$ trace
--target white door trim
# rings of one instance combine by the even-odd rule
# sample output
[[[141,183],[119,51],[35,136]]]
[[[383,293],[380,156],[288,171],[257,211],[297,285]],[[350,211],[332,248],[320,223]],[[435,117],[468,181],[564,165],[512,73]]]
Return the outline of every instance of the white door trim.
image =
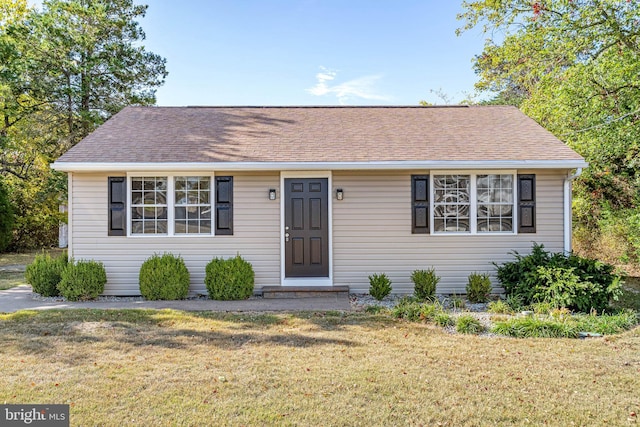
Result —
[[[333,286],[333,229],[332,210],[333,198],[332,171],[280,171],[280,213],[281,231],[280,235],[281,261],[281,286]],[[328,229],[329,277],[298,278],[286,278],[285,269],[285,246],[284,242],[285,226],[285,178],[327,178],[328,194]]]

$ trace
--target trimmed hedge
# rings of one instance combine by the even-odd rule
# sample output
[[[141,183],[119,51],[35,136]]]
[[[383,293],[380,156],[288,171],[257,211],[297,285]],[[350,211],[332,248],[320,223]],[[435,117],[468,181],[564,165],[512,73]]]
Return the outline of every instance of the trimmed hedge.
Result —
[[[253,294],[255,279],[255,274],[251,264],[245,260],[239,254],[233,258],[225,259],[216,257],[206,265],[205,284],[208,292],[209,298],[217,300],[236,300],[247,299]]]
[[[169,253],[161,255],[155,254],[149,258],[142,264],[139,274],[139,286],[141,294],[145,299],[152,300],[175,300],[187,298],[190,280],[190,274],[182,258]]]
[[[26,267],[25,275],[25,279],[32,287],[34,292],[46,297],[59,296],[58,284],[60,283],[62,274],[68,263],[67,254],[54,258],[47,254],[43,253],[36,256],[33,262]]]
[[[106,272],[102,263],[91,260],[81,260],[77,262],[70,262],[67,267],[63,272],[58,287],[60,294],[70,301],[87,300],[94,299],[104,292],[104,288],[107,281]]]

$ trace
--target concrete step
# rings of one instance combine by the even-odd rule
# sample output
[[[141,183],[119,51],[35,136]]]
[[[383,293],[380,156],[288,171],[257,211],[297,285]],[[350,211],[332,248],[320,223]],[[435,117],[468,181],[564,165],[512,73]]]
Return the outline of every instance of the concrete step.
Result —
[[[266,286],[262,288],[263,298],[302,298],[325,297],[331,296],[340,297],[348,297],[349,290],[349,286]]]

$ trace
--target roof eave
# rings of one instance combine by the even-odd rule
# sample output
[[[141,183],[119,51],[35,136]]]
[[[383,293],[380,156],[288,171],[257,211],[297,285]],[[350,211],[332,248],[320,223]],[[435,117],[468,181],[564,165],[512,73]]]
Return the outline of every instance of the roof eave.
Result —
[[[525,160],[441,161],[383,161],[361,162],[65,162],[57,161],[50,165],[53,169],[64,172],[146,171],[166,171],[195,172],[217,170],[257,171],[318,170],[409,170],[418,169],[441,170],[466,169],[571,169],[588,167],[588,163],[581,159],[570,159],[566,160]]]

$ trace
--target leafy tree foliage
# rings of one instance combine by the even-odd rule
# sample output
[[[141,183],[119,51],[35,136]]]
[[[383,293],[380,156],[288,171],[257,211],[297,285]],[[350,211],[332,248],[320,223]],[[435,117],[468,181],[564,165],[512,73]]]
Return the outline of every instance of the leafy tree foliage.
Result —
[[[12,240],[12,237],[14,218],[13,208],[9,200],[6,187],[1,177],[0,178],[0,252],[4,251],[8,247]]]
[[[155,103],[155,89],[162,85],[167,74],[164,58],[148,51],[139,43],[146,37],[137,20],[145,15],[147,6],[134,4],[132,0],[45,0],[41,11],[29,8],[25,0],[0,0],[0,173],[9,177],[8,183],[14,188],[16,210],[24,222],[24,233],[18,232],[17,237],[39,234],[41,238],[57,235],[51,227],[57,227],[57,205],[64,197],[64,180],[49,169],[49,164],[111,116],[127,105],[150,105]],[[33,238],[27,243],[16,242],[18,246],[32,246]],[[47,238],[40,245],[54,243]],[[30,229],[30,224],[39,229]]]
[[[595,0],[487,0],[463,2],[464,12],[458,17],[465,22],[462,31],[481,26],[489,36],[483,52],[475,58],[475,69],[479,76],[478,89],[495,94],[495,101],[516,105],[584,156],[590,165],[575,185],[576,236],[580,239],[581,247],[588,247],[613,233],[622,239],[624,248],[618,256],[637,261],[640,253],[640,125],[640,3],[635,1]]]

